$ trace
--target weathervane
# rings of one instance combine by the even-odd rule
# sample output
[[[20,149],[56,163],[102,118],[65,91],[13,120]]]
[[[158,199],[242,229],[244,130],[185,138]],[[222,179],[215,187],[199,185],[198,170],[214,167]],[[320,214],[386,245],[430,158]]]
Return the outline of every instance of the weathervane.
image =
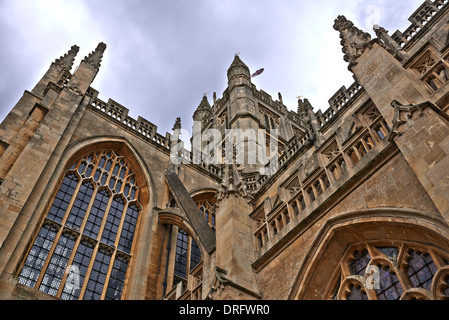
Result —
[[[240,52],[236,53],[233,55],[237,56],[240,55]]]

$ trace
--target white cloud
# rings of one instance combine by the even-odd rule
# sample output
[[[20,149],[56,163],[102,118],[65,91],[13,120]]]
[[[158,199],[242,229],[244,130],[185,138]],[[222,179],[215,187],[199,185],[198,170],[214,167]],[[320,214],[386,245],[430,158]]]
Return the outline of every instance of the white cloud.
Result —
[[[4,72],[0,80],[0,113],[6,114],[19,97],[12,97],[11,92],[18,94],[25,89],[30,89],[46,70],[52,61],[69,50],[74,43],[82,47],[76,63],[96,47],[103,40],[108,46],[100,72],[93,85],[104,99],[113,98],[130,109],[131,117],[141,115],[159,126],[162,133],[170,130],[176,116],[182,116],[184,123],[190,123],[192,113],[199,103],[204,92],[216,92],[219,97],[226,87],[226,72],[236,52],[240,52],[243,59],[253,71],[263,67],[266,73],[253,80],[257,87],[269,93],[276,99],[278,91],[282,93],[285,103],[294,111],[297,107],[297,95],[307,97],[315,107],[324,110],[328,108],[328,100],[342,85],[349,86],[354,81],[343,59],[338,33],[332,28],[334,20],[339,14],[344,14],[363,30],[376,19],[383,27],[405,29],[408,25],[407,18],[423,0],[394,1],[378,0],[332,0],[298,1],[238,0],[216,1],[194,0],[187,1],[99,0],[94,1],[70,0],[1,0],[0,5],[0,29],[3,45],[0,49],[0,65]],[[15,90],[3,89],[13,85]]]

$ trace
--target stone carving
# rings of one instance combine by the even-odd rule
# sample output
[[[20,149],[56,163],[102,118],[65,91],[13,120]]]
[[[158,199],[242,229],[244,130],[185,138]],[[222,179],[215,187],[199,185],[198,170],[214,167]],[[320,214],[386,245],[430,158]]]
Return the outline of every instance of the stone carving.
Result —
[[[79,83],[74,74],[70,79],[66,87],[70,90],[78,94],[78,95],[82,95],[82,93],[79,87]]]
[[[417,119],[423,116],[423,112],[424,108],[430,104],[430,102],[426,102],[416,105],[403,105],[396,100],[391,101],[391,106],[395,109],[392,128],[387,140],[391,142],[397,137],[401,136],[412,124],[412,119]]]
[[[84,59],[85,62],[99,69],[100,68],[104,52],[107,46],[103,42],[99,44],[95,50],[86,57]]]
[[[55,60],[55,64],[60,66],[64,69],[70,71],[72,67],[77,54],[79,51],[79,47],[75,45],[73,46],[72,46],[68,53],[65,54],[58,59]]]
[[[354,24],[344,16],[340,15],[335,21],[334,25],[334,29],[340,32],[341,44],[343,46],[342,50],[345,55],[344,58],[345,61],[350,63],[350,66],[356,64],[356,59],[363,53],[365,49],[367,44],[371,41],[371,37],[369,33],[364,32],[354,26]]]

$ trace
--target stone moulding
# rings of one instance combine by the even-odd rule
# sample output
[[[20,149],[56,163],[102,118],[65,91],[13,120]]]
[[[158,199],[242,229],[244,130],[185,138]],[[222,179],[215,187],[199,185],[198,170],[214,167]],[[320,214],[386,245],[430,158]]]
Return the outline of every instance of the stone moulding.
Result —
[[[391,131],[387,138],[388,141],[393,142],[397,138],[401,136],[412,126],[415,121],[424,116],[424,110],[428,108],[432,109],[438,115],[445,120],[449,126],[449,116],[444,112],[437,106],[429,101],[414,105],[403,105],[396,100],[391,101],[391,106],[395,109]]]
[[[213,283],[210,287],[210,289],[206,297],[206,300],[213,300],[214,293],[224,289],[228,286],[232,287],[258,300],[262,299],[261,295],[249,289],[234,282],[228,278],[228,271],[218,266],[214,268],[214,275],[215,275]]]
[[[307,275],[311,273],[315,269],[317,261],[322,257],[323,252],[323,248],[327,247],[334,236],[339,230],[343,230],[346,226],[355,225],[362,226],[367,223],[372,223],[374,218],[377,224],[393,226],[411,227],[419,225],[424,230],[431,232],[445,239],[449,239],[449,230],[443,218],[433,213],[413,209],[384,207],[380,208],[363,209],[351,212],[346,212],[328,220],[324,223],[314,240],[310,249],[305,256],[291,287],[288,296],[288,300],[302,299],[306,291],[310,279]]]

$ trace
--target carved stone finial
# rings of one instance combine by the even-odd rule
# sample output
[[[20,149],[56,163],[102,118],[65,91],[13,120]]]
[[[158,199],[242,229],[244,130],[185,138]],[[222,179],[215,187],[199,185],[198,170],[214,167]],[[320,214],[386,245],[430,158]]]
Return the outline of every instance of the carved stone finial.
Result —
[[[388,30],[387,30],[384,28],[378,25],[374,25],[373,28],[374,31],[377,37],[380,37],[385,34],[388,34]]]
[[[403,105],[399,102],[397,100],[393,100],[390,104],[395,110],[392,125],[391,131],[387,139],[388,141],[393,142],[395,138],[401,136],[412,124],[412,118],[419,118],[423,116],[423,109],[431,103],[427,101],[423,103],[414,105],[414,104],[407,105]]]
[[[307,108],[303,100],[302,99],[298,99],[298,107],[297,114],[299,115],[301,119],[303,119],[307,118]]]
[[[181,128],[181,118],[180,117],[176,118],[176,120],[174,126],[172,130],[174,131],[177,130],[181,130],[182,126]]]
[[[79,47],[75,45],[74,44],[69,51],[58,59],[55,60],[55,64],[60,66],[64,69],[70,71],[72,67],[77,54],[79,51]]]
[[[195,111],[193,115],[193,119],[197,121],[199,121],[205,119],[210,116],[212,112],[211,110],[211,106],[208,100],[206,95],[204,95],[202,100],[201,102]]]
[[[334,29],[340,32],[341,43],[345,61],[351,64],[356,64],[356,59],[363,53],[365,49],[365,45],[371,41],[371,35],[355,27],[353,23],[344,16],[340,15],[335,21],[334,25]]]
[[[84,58],[84,60],[87,64],[88,63],[97,68],[100,68],[104,52],[105,52],[106,48],[107,47],[105,43],[101,42],[94,51]]]
[[[236,55],[231,65],[228,70],[228,77],[230,77],[232,73],[246,74],[248,77],[250,72],[248,66],[242,61],[238,55]]]
[[[388,51],[401,61],[405,61],[409,58],[409,54],[407,52],[403,51],[399,44],[388,34],[388,30],[378,25],[374,25],[373,29],[376,35],[381,41],[379,44],[381,45]]]

